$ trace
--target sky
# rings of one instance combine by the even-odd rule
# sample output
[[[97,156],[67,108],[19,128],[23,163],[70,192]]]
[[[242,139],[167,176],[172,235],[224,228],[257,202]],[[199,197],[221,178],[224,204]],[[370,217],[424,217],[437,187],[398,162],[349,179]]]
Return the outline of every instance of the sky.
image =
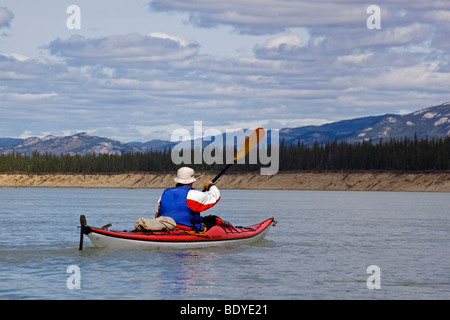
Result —
[[[370,2],[355,0],[288,1],[284,0],[152,0],[0,0],[0,137],[21,137],[56,135],[68,135],[85,132],[125,142],[159,139],[170,140],[172,131],[182,128],[194,131],[194,122],[201,121],[204,130],[214,128],[223,131],[263,126],[267,129],[315,125],[352,118],[390,113],[407,113],[450,101],[450,0],[377,0]],[[79,14],[71,9],[71,4],[79,7]]]

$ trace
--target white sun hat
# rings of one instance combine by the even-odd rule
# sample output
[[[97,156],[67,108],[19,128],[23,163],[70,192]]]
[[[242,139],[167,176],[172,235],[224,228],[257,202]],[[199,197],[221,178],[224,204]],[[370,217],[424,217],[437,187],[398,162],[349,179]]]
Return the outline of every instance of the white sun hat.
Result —
[[[177,177],[173,180],[177,183],[185,184],[189,184],[195,182],[196,180],[194,177],[194,173],[195,173],[193,169],[188,167],[181,167],[177,172]]]

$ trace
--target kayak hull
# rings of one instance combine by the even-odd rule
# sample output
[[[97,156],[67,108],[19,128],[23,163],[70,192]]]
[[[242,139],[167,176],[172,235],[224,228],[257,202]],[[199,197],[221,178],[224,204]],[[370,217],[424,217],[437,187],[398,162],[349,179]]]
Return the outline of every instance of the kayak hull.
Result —
[[[222,226],[218,225],[212,227],[204,233],[198,233],[191,231],[177,229],[170,231],[115,231],[92,227],[82,224],[82,234],[86,234],[95,246],[119,250],[127,250],[142,249],[146,250],[189,249],[230,246],[247,245],[254,243],[264,238],[269,231],[271,226],[275,225],[276,221],[271,217],[257,224],[247,227]]]

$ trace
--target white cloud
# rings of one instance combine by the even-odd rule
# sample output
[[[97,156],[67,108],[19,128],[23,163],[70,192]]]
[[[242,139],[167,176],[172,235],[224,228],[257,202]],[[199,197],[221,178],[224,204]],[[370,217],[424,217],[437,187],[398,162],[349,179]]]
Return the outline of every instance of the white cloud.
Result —
[[[47,99],[58,96],[58,94],[54,92],[50,93],[15,93],[5,94],[4,97],[11,100],[25,102],[30,102],[45,99]]]
[[[11,58],[18,61],[23,62],[29,59],[29,57],[23,55],[18,53],[0,53],[0,55],[7,58]]]
[[[337,58],[337,62],[339,63],[348,64],[359,64],[367,62],[368,59],[374,55],[374,53],[372,52],[367,52],[369,53],[358,54],[354,54],[342,56],[338,56]]]
[[[4,7],[0,7],[0,29],[3,28],[9,28],[12,21],[14,17],[14,15],[8,8]]]
[[[393,69],[387,72],[382,73],[372,79],[365,79],[371,88],[375,88],[393,90],[417,90],[422,91],[423,88],[433,88],[433,90],[440,90],[444,93],[448,88],[448,83],[450,83],[450,73],[446,72],[441,72],[439,69],[439,64],[435,62],[429,62],[413,66]]]
[[[154,38],[167,39],[180,44],[180,46],[185,47],[189,46],[190,44],[190,42],[184,39],[174,36],[163,33],[157,32],[152,32],[154,33],[150,33],[149,35]]]
[[[402,45],[426,41],[432,33],[430,27],[424,24],[418,23],[414,23],[409,25],[390,28],[386,28],[382,31],[373,35],[362,38],[362,44],[369,46],[378,45]]]
[[[30,130],[26,130],[22,132],[18,137],[22,139],[26,139],[31,137],[33,136],[31,131]]]
[[[302,41],[299,36],[291,34],[286,34],[288,35],[283,35],[279,36],[270,39],[265,43],[262,46],[268,49],[278,49],[282,46],[291,47],[302,47],[306,45],[302,42]]]
[[[118,65],[131,64],[135,66],[144,63],[155,63],[176,60],[182,60],[196,54],[199,48],[198,44],[194,42],[180,39],[180,38],[159,33],[153,33],[148,35],[144,35],[137,33],[131,33],[123,35],[112,35],[107,37],[95,38],[87,38],[78,35],[74,35],[65,40],[58,39],[51,42],[48,47],[51,53],[64,58],[76,65],[100,64],[101,65]]]

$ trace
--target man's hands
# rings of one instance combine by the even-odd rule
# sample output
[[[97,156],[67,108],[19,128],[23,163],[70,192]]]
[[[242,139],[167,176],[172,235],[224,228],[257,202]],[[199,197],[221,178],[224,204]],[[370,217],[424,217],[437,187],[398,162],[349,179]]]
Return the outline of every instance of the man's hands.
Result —
[[[204,183],[203,188],[204,190],[208,191],[213,183],[211,180],[208,180]]]

